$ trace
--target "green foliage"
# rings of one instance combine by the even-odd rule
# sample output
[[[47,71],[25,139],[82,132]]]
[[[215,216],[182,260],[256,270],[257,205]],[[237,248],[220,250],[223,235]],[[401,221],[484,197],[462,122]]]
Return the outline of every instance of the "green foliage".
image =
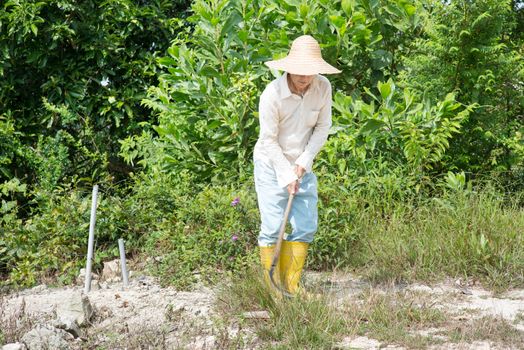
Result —
[[[209,277],[221,271],[243,268],[251,260],[257,237],[258,217],[253,190],[249,187],[237,189],[227,186],[205,188],[195,196],[191,177],[182,174],[176,179],[164,175],[136,176],[132,187],[117,190],[101,183],[98,206],[95,236],[96,242],[95,269],[101,268],[103,261],[118,257],[117,239],[124,238],[129,256],[144,253],[152,257],[159,257],[161,261],[153,266],[153,272],[160,273],[164,282],[186,287],[192,283],[197,272]],[[31,212],[31,219],[18,219],[16,202],[3,200],[0,227],[0,275],[6,279],[5,283],[24,286],[32,285],[42,278],[51,277],[62,283],[70,282],[85,263],[85,258],[91,201],[91,192],[85,192],[68,186],[51,192],[43,191],[33,193],[38,209]],[[14,180],[1,186],[1,192],[5,195],[26,191],[26,186]]]
[[[524,70],[522,51],[517,48],[522,46],[522,40],[513,40],[512,36],[515,30],[515,10],[511,8],[511,1],[480,0],[482,1],[452,1],[448,3],[433,0],[427,15],[425,35],[418,38],[414,48],[414,53],[403,58],[406,68],[400,75],[404,85],[415,89],[431,98],[440,98],[448,92],[454,92],[458,101],[467,105],[478,102],[479,106],[464,125],[462,133],[454,138],[451,143],[451,150],[445,160],[452,167],[474,172],[490,170],[519,170],[524,159],[520,150],[523,144],[522,135],[522,118],[524,102],[524,89],[522,85]]]
[[[292,40],[301,33],[313,34],[323,45],[325,58],[344,69],[346,74],[334,78],[340,89],[352,91],[396,71],[394,52],[401,51],[419,24],[416,7],[404,1],[388,1],[385,10],[375,2],[361,1],[334,3],[330,2],[256,1],[216,0],[212,1],[196,1],[192,8],[194,14],[188,20],[193,27],[191,34],[181,33],[168,51],[168,56],[159,59],[158,63],[165,73],[160,75],[158,86],[151,87],[143,104],[158,113],[158,125],[153,125],[159,139],[151,140],[149,133],[140,138],[132,137],[123,142],[122,156],[129,162],[138,159],[146,166],[177,172],[188,168],[203,180],[236,178],[245,179],[257,133],[257,99],[270,77],[262,62],[279,57],[286,53]],[[161,157],[148,157],[154,147]],[[353,66],[355,61],[361,62],[357,67]],[[382,40],[387,35],[389,40]]]
[[[320,228],[310,249],[308,268],[318,269],[351,267],[379,280],[429,279],[445,276],[466,276],[479,279],[498,288],[522,285],[522,238],[519,229],[524,224],[522,212],[515,204],[517,200],[507,200],[492,189],[477,190],[461,173],[450,174],[438,186],[441,194],[430,199],[410,197],[384,199],[382,192],[353,191],[337,179],[325,176],[320,189]],[[157,174],[136,176],[133,183],[123,191],[102,185],[97,213],[95,269],[101,268],[101,262],[118,256],[117,239],[124,238],[130,255],[148,261],[151,272],[159,276],[163,283],[187,288],[197,281],[211,282],[231,271],[243,271],[252,261],[258,261],[257,240],[259,225],[259,216],[251,180],[242,185],[216,185],[198,189],[193,184],[194,179],[186,172],[173,177]],[[31,212],[31,218],[23,220],[16,216],[18,208],[12,201],[2,200],[2,219],[0,227],[0,272],[8,284],[30,285],[45,277],[51,277],[61,283],[69,282],[85,263],[91,193],[67,187],[51,193],[42,191],[34,194],[39,210]],[[25,185],[13,181],[2,186],[3,197],[26,191]]]
[[[295,298],[283,298],[270,291],[263,279],[261,272],[251,266],[246,272],[232,274],[232,280],[220,284],[221,289],[217,299],[220,310],[226,320],[232,322],[239,319],[248,323],[252,320],[243,320],[243,314],[256,310],[264,310],[270,314],[270,318],[261,322],[256,322],[251,325],[255,330],[263,348],[272,349],[302,349],[306,348],[323,349],[332,349],[339,335],[348,335],[348,325],[340,309],[331,304],[329,299],[324,295],[306,298],[300,295]]]
[[[127,171],[117,159],[118,139],[136,132],[139,121],[149,120],[149,114],[138,104],[145,94],[145,86],[156,82],[155,56],[167,48],[171,38],[178,29],[178,23],[170,17],[180,14],[187,5],[185,1],[168,1],[160,0],[137,2],[125,0],[99,2],[13,0],[2,3],[0,13],[0,143],[0,183],[15,176],[25,183],[37,184],[50,191],[60,181],[67,181],[74,175],[87,181],[103,178],[108,171],[116,175]]]
[[[448,94],[443,101],[439,101],[432,105],[428,100],[417,102],[417,96],[409,90],[399,91],[394,83],[390,81],[377,83],[377,95],[366,89],[366,95],[372,98],[368,104],[361,98],[354,98],[337,93],[334,98],[334,110],[335,110],[333,134],[319,156],[318,167],[322,174],[337,178],[353,190],[363,190],[371,194],[381,193],[386,201],[415,193],[428,184],[430,176],[436,170],[443,167],[442,160],[449,148],[449,140],[458,133],[474,106],[464,108],[456,102],[452,94]]]
[[[98,181],[102,189],[97,220],[97,265],[117,254],[116,239],[126,238],[131,253],[152,256],[152,268],[164,282],[186,287],[201,276],[208,280],[217,272],[241,270],[254,258],[259,223],[251,177],[252,149],[257,136],[257,102],[262,89],[277,73],[266,69],[262,62],[285,55],[293,38],[309,33],[320,41],[325,59],[343,70],[342,74],[330,77],[334,88],[334,128],[326,146],[317,158],[315,169],[320,176],[320,229],[311,248],[310,268],[345,266],[363,269],[376,278],[429,278],[445,274],[479,277],[495,285],[522,285],[522,237],[516,228],[523,223],[517,197],[504,204],[496,191],[475,191],[472,179],[492,175],[491,171],[508,171],[499,175],[512,194],[524,187],[523,95],[522,10],[518,2],[487,0],[473,1],[401,0],[283,1],[194,0],[190,18],[186,18],[187,1],[139,1],[119,0],[100,2],[9,0],[0,6],[0,190],[2,202],[0,224],[0,275],[10,283],[28,286],[45,276],[60,276],[61,282],[70,281],[84,261],[90,193],[85,186]],[[137,176],[121,160],[145,170]],[[114,176],[128,180],[114,186]],[[239,196],[240,205],[230,205]]]
[[[522,244],[523,235],[519,233],[524,218],[522,211],[513,201],[505,199],[489,188],[478,191],[467,189],[457,191],[457,179],[450,176],[446,181],[446,187],[454,186],[442,196],[429,199],[421,205],[399,205],[385,215],[373,210],[365,220],[358,222],[362,230],[367,233],[365,237],[361,237],[362,249],[355,260],[362,264],[369,266],[369,275],[380,280],[401,280],[442,278],[444,276],[463,276],[478,279],[495,288],[504,289],[514,286],[522,286],[524,282],[521,274],[523,258],[522,253],[517,247]]]
[[[85,265],[85,259],[91,202],[91,192],[81,190],[70,185],[51,191],[40,190],[31,192],[34,204],[29,219],[20,219],[17,212],[18,208],[13,201],[2,201],[2,220],[0,224],[0,275],[7,279],[5,283],[26,286],[33,284],[44,277],[56,278],[58,282],[65,283],[70,281],[77,275],[80,268]],[[128,241],[127,246],[131,255],[141,246],[143,235],[160,220],[162,216],[172,205],[172,199],[167,197],[172,193],[166,190],[146,191],[145,185],[130,196],[126,195],[129,190],[123,189],[117,191],[106,184],[101,184],[97,211],[96,234],[96,253],[95,268],[101,267],[101,262],[118,256],[117,239],[122,238]],[[26,192],[26,187],[15,180],[2,185],[2,193],[12,197],[13,192]]]
[[[148,237],[146,245],[146,254],[159,261],[153,266],[153,272],[159,275],[162,281],[179,287],[187,287],[198,280],[198,274],[206,282],[212,281],[226,271],[237,271],[245,268],[259,256],[256,251],[259,221],[258,212],[255,202],[254,190],[250,186],[237,189],[226,186],[215,186],[205,188],[196,194],[186,192],[180,197],[181,203],[158,229]]]
[[[524,258],[519,248],[523,243],[519,228],[523,223],[524,217],[516,193],[513,198],[501,196],[498,190],[488,185],[476,186],[466,180],[464,173],[449,174],[438,183],[441,193],[432,197],[416,196],[384,200],[383,194],[364,191],[351,191],[337,181],[324,180],[320,193],[320,227],[311,246],[308,263],[309,268],[318,269],[347,267],[354,268],[379,281],[424,280],[453,276],[464,276],[478,279],[495,288],[501,289],[523,285],[522,273]]]

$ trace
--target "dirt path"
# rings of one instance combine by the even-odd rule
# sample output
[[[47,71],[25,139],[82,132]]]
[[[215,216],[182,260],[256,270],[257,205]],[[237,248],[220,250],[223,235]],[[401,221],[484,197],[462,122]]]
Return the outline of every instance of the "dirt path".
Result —
[[[261,343],[252,329],[234,324],[224,324],[215,310],[216,295],[213,290],[203,287],[191,292],[178,291],[172,288],[161,288],[153,278],[143,276],[132,279],[130,287],[123,291],[119,283],[106,284],[88,294],[88,299],[94,310],[94,315],[88,327],[84,327],[79,338],[67,340],[71,349],[132,349],[136,348],[175,349],[259,348]],[[466,287],[452,283],[443,283],[432,286],[417,284],[389,287],[373,287],[352,275],[344,274],[321,274],[309,272],[305,274],[306,287],[331,295],[334,307],[340,310],[368,307],[370,311],[377,300],[389,300],[390,305],[402,306],[407,302],[413,311],[415,306],[427,310],[439,310],[450,319],[440,320],[435,327],[420,323],[409,328],[416,337],[431,340],[424,347],[432,349],[524,349],[524,343],[519,343],[520,335],[524,335],[524,290],[514,290],[497,296],[477,286]],[[82,293],[82,286],[52,289],[42,286],[0,298],[0,317],[5,341],[19,341],[23,334],[39,323],[50,323],[56,316],[56,306],[71,296]],[[378,332],[367,334],[352,334],[342,339],[335,347],[341,349],[399,349],[417,347],[411,343],[405,343],[395,335]]]

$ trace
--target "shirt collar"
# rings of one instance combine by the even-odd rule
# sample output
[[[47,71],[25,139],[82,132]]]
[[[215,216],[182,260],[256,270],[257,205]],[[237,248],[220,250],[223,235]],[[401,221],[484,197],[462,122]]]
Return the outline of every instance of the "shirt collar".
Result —
[[[283,99],[287,98],[293,95],[289,88],[287,81],[287,77],[288,73],[284,71],[284,74],[279,78],[280,94],[280,98]],[[310,86],[306,93],[310,93],[312,90],[316,88],[316,82],[318,78],[318,74],[312,81]]]

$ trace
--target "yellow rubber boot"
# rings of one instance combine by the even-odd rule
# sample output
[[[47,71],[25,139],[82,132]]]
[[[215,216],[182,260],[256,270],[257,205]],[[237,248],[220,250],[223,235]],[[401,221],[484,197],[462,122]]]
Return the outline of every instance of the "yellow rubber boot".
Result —
[[[272,287],[269,275],[270,270],[272,261],[274,255],[275,245],[271,246],[260,246],[260,254],[261,264],[263,268],[264,279],[268,287]],[[279,266],[277,265],[274,272],[275,280],[278,284],[280,275],[279,270]]]
[[[309,244],[304,242],[295,242],[283,241],[282,246],[279,264],[281,280],[283,286],[289,293],[293,295],[297,293],[302,270],[307,256],[307,252]]]

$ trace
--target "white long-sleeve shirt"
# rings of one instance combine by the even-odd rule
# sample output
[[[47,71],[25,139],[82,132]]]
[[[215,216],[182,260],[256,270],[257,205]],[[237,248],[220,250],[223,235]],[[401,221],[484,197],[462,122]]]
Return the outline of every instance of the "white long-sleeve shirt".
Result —
[[[259,108],[260,132],[259,137],[254,149],[254,160],[260,160],[271,165],[275,170],[279,186],[284,187],[298,179],[294,171],[295,164],[304,167],[307,172],[311,171],[314,158],[326,142],[331,124],[331,108],[332,104],[331,91],[331,85],[328,79],[320,75],[315,76],[303,97],[293,94],[288,87],[287,78],[287,73],[284,74],[270,83],[263,92],[260,99]]]

